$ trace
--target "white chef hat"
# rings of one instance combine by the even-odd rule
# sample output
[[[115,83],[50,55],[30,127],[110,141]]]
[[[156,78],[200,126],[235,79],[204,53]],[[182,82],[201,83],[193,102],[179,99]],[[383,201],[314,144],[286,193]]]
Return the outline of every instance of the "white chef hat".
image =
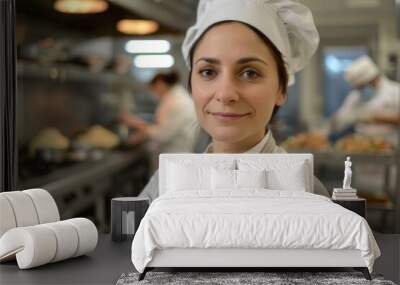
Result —
[[[354,61],[345,72],[345,78],[352,86],[357,87],[361,86],[366,84],[375,78],[379,75],[379,70],[375,63],[371,59],[370,57],[366,56],[362,56]]]
[[[304,68],[308,61],[317,49],[319,42],[319,35],[316,29],[312,15],[309,9],[303,5],[293,0],[200,0],[198,6],[196,23],[188,29],[182,45],[182,51],[185,60],[190,69],[190,51],[195,43],[210,26],[216,23],[224,21],[236,21],[245,23],[251,25],[265,35],[275,46],[282,54],[289,76],[289,86],[294,82],[294,73]]]

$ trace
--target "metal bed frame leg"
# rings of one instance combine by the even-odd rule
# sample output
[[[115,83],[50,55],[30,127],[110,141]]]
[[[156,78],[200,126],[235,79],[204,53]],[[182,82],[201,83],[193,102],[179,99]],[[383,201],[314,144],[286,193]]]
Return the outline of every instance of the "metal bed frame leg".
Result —
[[[146,273],[150,270],[146,267],[143,272],[139,274],[138,281],[140,281],[144,279],[146,274]]]
[[[371,276],[367,267],[355,267],[354,269],[358,271],[361,271],[363,274],[365,278],[365,279],[370,280],[372,280]]]

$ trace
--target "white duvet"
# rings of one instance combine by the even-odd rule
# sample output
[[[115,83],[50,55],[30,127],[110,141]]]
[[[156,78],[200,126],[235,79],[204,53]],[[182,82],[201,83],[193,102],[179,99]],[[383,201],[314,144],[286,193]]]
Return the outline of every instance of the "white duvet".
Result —
[[[145,216],[141,222],[132,244],[132,261],[136,269],[141,273],[152,258],[155,249],[176,248],[253,248],[326,249],[359,249],[367,267],[371,273],[374,261],[380,255],[380,251],[372,234],[370,227],[364,218],[334,203],[326,197],[305,192],[295,191],[283,191],[260,189],[249,189],[231,192],[212,193],[193,191],[170,192],[161,196],[153,202]]]

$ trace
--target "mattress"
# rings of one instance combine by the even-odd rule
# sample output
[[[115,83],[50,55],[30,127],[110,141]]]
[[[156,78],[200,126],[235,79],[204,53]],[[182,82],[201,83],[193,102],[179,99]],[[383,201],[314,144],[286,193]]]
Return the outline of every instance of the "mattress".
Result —
[[[306,192],[262,189],[243,189],[239,191],[225,191],[209,194],[193,190],[165,193],[154,201],[141,222],[132,244],[132,261],[136,269],[141,273],[152,260],[156,250],[179,248],[180,249],[311,249],[350,250],[359,250],[367,268],[372,272],[374,260],[380,255],[380,251],[372,234],[370,227],[364,218],[334,203],[329,199],[325,197]]]

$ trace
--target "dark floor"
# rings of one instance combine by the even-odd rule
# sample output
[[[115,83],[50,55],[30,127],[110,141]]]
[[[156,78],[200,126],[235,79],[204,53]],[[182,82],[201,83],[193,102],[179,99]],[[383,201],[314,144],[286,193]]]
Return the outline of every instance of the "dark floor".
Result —
[[[385,279],[391,280],[397,284],[400,284],[400,234],[387,234],[373,233],[378,243],[379,247],[381,251],[381,257],[376,260],[374,267],[374,272],[379,273],[384,275]]]
[[[8,262],[0,265],[0,285],[25,284],[115,284],[122,273],[133,272],[134,268],[131,262],[130,255],[131,240],[127,240],[119,243],[111,242],[110,235],[100,234],[98,246],[95,251],[86,256],[80,257],[27,270],[19,270],[15,262]],[[375,236],[383,255],[376,262],[374,268],[374,273],[383,274],[385,279],[391,280],[398,284],[400,280],[400,235],[391,235],[375,233]],[[311,269],[306,271],[313,271]]]

